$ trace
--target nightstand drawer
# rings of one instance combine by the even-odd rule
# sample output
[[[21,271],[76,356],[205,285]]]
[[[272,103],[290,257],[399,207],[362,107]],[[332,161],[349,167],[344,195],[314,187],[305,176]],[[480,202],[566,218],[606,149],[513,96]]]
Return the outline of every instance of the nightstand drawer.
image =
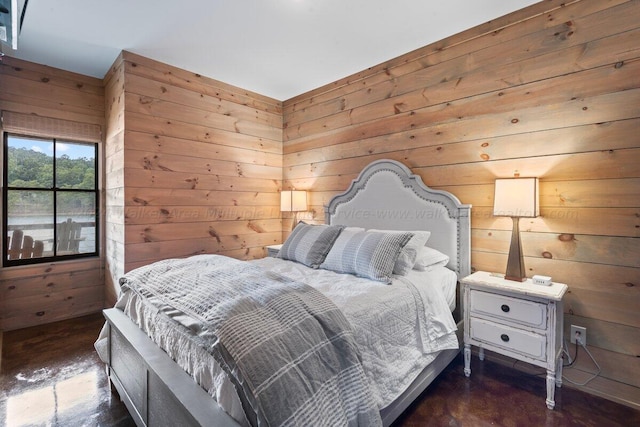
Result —
[[[470,335],[471,339],[493,345],[503,349],[525,355],[540,360],[545,360],[546,356],[546,336],[525,331],[481,319],[471,318],[470,323]]]
[[[499,319],[503,319],[540,329],[546,329],[547,325],[547,305],[531,301],[475,290],[470,290],[470,306],[471,312],[491,316]]]

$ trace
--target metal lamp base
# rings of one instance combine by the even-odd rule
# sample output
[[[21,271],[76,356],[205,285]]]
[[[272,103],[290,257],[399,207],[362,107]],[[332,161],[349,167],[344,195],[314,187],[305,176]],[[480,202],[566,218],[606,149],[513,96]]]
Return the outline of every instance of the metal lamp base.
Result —
[[[524,265],[523,254],[519,230],[519,217],[512,217],[513,223],[513,227],[509,252],[506,271],[505,275],[505,279],[514,281],[523,282],[526,280],[526,274]]]

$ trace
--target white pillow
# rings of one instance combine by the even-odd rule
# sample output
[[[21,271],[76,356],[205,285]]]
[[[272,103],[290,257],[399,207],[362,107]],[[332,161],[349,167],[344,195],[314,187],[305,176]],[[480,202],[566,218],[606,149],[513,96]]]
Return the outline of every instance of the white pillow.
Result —
[[[450,260],[449,256],[435,249],[425,246],[419,250],[416,262],[413,268],[420,271],[427,271],[436,266],[446,266]]]
[[[404,247],[394,265],[393,274],[400,275],[405,275],[414,268],[420,249],[424,247],[430,236],[431,232],[418,230],[419,231],[408,231],[414,235]],[[407,231],[394,230],[383,230],[371,229],[367,231],[375,232],[396,233],[403,233]]]

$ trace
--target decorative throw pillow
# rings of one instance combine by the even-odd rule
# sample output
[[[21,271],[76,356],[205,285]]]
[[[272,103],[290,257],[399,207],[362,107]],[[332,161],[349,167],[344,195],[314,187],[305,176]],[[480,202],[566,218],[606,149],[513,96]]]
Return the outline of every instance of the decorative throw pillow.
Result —
[[[435,249],[425,246],[419,250],[418,257],[414,266],[414,269],[421,271],[426,271],[436,266],[446,266],[450,260],[449,256]]]
[[[419,250],[424,247],[432,232],[428,231],[416,230],[418,231],[409,231],[414,235],[404,247],[399,256],[393,268],[393,274],[401,275],[405,275],[414,268],[417,258]],[[404,231],[392,230],[384,230],[370,229],[369,231],[376,232],[397,233],[401,233]]]
[[[303,222],[299,222],[287,239],[279,252],[278,257],[284,259],[298,262],[313,268],[317,268],[324,260],[326,256],[342,229],[342,226],[317,225],[307,224]]]
[[[409,232],[399,233],[366,232],[349,230],[342,232],[327,255],[320,267],[340,273],[348,273],[378,281],[389,282],[392,274],[394,265],[401,251],[414,234]]]

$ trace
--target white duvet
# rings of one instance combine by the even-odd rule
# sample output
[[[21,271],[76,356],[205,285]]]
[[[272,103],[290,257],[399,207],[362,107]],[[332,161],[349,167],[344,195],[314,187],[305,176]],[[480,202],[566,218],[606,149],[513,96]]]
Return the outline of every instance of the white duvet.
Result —
[[[427,272],[411,271],[406,277],[395,276],[391,285],[325,270],[315,270],[298,263],[269,257],[251,262],[295,280],[299,280],[321,291],[341,309],[354,328],[355,336],[361,350],[364,368],[375,399],[381,409],[387,406],[400,395],[429,363],[433,361],[441,350],[458,348],[455,323],[450,312],[455,305],[456,274],[443,266]],[[123,293],[116,305],[136,323],[213,397],[225,411],[242,424],[247,425],[241,406],[233,385],[224,372],[207,352],[192,342],[187,331],[176,327],[174,323],[146,305],[143,300],[131,293]],[[101,355],[105,346],[104,340],[98,340],[96,348]]]
[[[264,258],[253,262],[290,278],[305,282],[324,293],[341,309],[356,331],[355,336],[362,353],[363,365],[379,407],[384,408],[396,399],[437,355],[440,350],[459,348],[455,332],[457,328],[442,288],[453,288],[455,295],[456,275],[451,270],[441,267],[428,272],[411,271],[407,276],[395,276],[391,285],[321,269],[313,270],[301,264],[274,258]],[[410,323],[401,313],[416,313],[411,283],[418,290],[424,304],[422,328],[413,318]]]

